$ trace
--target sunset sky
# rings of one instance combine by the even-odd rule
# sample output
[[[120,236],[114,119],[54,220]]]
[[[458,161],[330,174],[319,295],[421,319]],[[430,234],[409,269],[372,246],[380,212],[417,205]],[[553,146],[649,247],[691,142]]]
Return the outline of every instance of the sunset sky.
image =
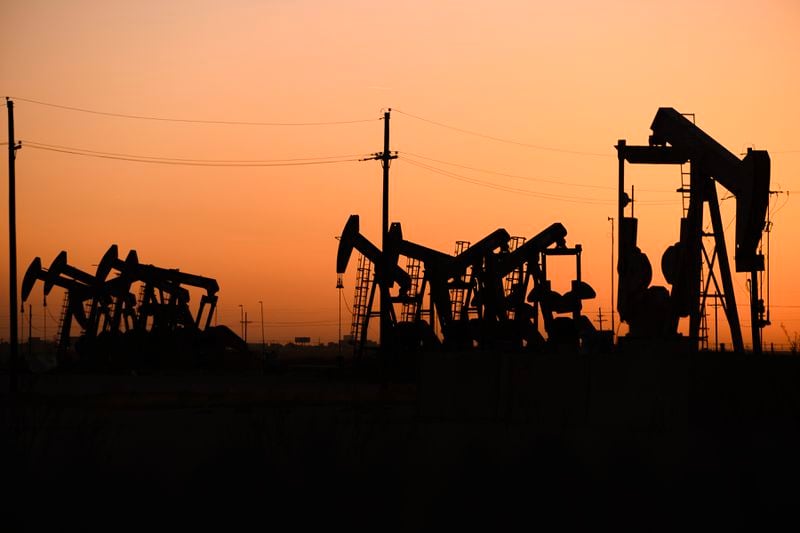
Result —
[[[239,332],[240,303],[255,322],[263,300],[268,342],[284,342],[301,335],[325,342],[337,339],[336,239],[350,214],[360,214],[363,234],[380,245],[381,169],[377,161],[291,166],[202,166],[144,163],[43,150],[39,145],[156,158],[223,160],[355,159],[382,150],[382,110],[392,107],[391,148],[400,154],[391,166],[390,221],[401,221],[406,239],[450,253],[456,240],[476,241],[499,227],[529,238],[557,220],[567,226],[569,245],[583,244],[583,276],[599,294],[586,305],[590,318],[611,308],[611,216],[616,217],[617,139],[646,145],[655,111],[662,105],[695,115],[697,125],[737,155],[752,147],[770,151],[773,199],[771,326],[765,330],[766,342],[787,343],[781,324],[791,333],[800,331],[800,285],[796,279],[800,189],[800,4],[795,0],[754,2],[734,1],[408,1],[395,3],[349,1],[29,1],[5,3],[0,25],[0,89],[15,100],[16,135],[24,144],[17,158],[18,276],[37,255],[46,266],[63,249],[74,265],[90,271],[113,242],[124,253],[135,248],[142,262],[217,278],[220,284],[220,321]],[[628,166],[627,177],[636,187],[641,244],[659,277],[661,252],[677,239],[681,211],[679,167]],[[0,226],[0,337],[9,338],[7,180],[0,192],[4,216]],[[246,125],[134,119],[63,109],[30,100],[106,113],[191,120],[263,123]],[[734,275],[746,342],[750,336],[744,275]],[[41,283],[32,294],[34,336],[42,332]],[[353,301],[355,262],[345,277],[344,299]],[[723,223],[732,221],[735,200],[722,201]],[[57,317],[61,296],[50,296],[50,311]],[[249,341],[261,340],[257,322],[250,327]],[[350,315],[343,308],[343,333],[349,333]],[[48,337],[57,324],[48,318]]]

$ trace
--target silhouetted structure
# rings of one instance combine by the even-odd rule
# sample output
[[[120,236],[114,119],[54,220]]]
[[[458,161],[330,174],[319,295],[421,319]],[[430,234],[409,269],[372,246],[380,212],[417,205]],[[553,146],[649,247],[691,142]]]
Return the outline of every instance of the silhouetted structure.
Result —
[[[749,149],[742,161],[710,137],[685,116],[671,108],[659,108],[651,127],[652,133],[647,146],[629,146],[624,139],[617,143],[619,170],[618,308],[621,320],[629,324],[629,339],[679,339],[677,328],[680,317],[689,317],[689,348],[697,351],[701,338],[701,326],[708,297],[718,298],[722,306],[730,329],[734,350],[741,352],[744,348],[716,188],[717,182],[736,198],[736,220],[735,259],[736,271],[750,273],[750,303],[753,352],[761,352],[761,329],[769,323],[764,318],[764,305],[759,292],[758,274],[764,271],[764,258],[759,249],[769,199],[770,161],[767,151]],[[636,164],[690,164],[690,170],[682,169],[683,186],[678,190],[684,197],[684,215],[680,220],[680,239],[665,251],[661,261],[662,273],[673,289],[650,285],[653,273],[650,262],[637,246],[638,221],[633,215],[633,201],[625,192],[624,165],[625,161]],[[706,203],[710,214],[712,233],[704,232],[703,216]],[[704,236],[713,238],[714,247],[710,252],[703,243]],[[631,216],[624,216],[624,209],[631,204]],[[708,292],[712,282],[715,293]]]
[[[355,352],[359,354],[366,339],[376,288],[383,285],[389,290],[398,285],[398,292],[390,297],[390,326],[380,346],[384,349],[423,349],[440,346],[450,349],[493,348],[574,351],[598,344],[589,339],[597,333],[590,320],[581,314],[582,300],[596,297],[594,290],[581,279],[580,258],[581,246],[566,247],[566,230],[561,224],[555,223],[522,244],[524,239],[511,237],[505,229],[498,229],[472,245],[461,241],[455,255],[447,254],[404,239],[400,223],[391,224],[385,250],[381,251],[359,233],[359,215],[351,215],[341,234],[337,258],[337,273],[341,276],[346,270],[353,249],[359,250],[375,267],[375,271],[360,261],[354,308]],[[569,291],[562,295],[553,290],[547,275],[547,257],[555,255],[574,256],[576,261],[576,274]],[[407,257],[408,273],[398,265],[400,256]],[[399,319],[394,304],[403,304],[403,311]],[[546,340],[540,332],[540,323],[547,335]]]
[[[65,298],[59,325],[58,357],[60,366],[72,363],[91,368],[121,368],[158,367],[170,359],[180,360],[180,366],[210,365],[227,350],[246,352],[247,348],[243,340],[225,326],[210,326],[217,301],[218,284],[215,279],[140,263],[136,251],[132,249],[124,260],[119,259],[117,245],[112,245],[100,261],[94,275],[68,264],[66,251],[62,251],[47,269],[42,268],[40,258],[35,258],[27,269],[22,282],[22,300],[26,301],[36,281],[43,280],[45,296],[56,286],[65,289]],[[195,317],[189,308],[190,294],[187,287],[204,289]],[[73,355],[69,340],[73,321],[77,322],[82,331]],[[139,298],[131,291],[135,283],[140,287]],[[107,279],[113,269],[119,273],[115,278]]]

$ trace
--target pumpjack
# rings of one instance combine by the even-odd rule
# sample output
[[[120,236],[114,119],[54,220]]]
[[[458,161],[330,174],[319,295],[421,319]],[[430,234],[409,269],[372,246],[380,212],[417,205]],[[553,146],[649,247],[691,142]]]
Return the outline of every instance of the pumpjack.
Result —
[[[59,364],[67,363],[71,356],[70,335],[74,319],[83,331],[75,348],[78,362],[88,367],[98,364],[125,365],[119,359],[146,359],[158,366],[158,356],[166,358],[178,352],[189,352],[189,357],[218,359],[227,350],[245,353],[247,348],[243,340],[225,326],[211,326],[219,286],[215,279],[139,263],[136,250],[131,250],[125,260],[120,260],[117,246],[113,244],[100,260],[95,275],[68,264],[66,252],[61,252],[47,269],[42,268],[40,258],[35,258],[25,273],[22,285],[22,300],[26,301],[37,279],[43,281],[45,295],[56,285],[66,290],[65,305],[60,327],[58,352]],[[192,316],[189,306],[190,294],[185,286],[205,289],[196,316]],[[134,282],[142,286],[139,302],[131,291]],[[116,270],[119,275],[107,280],[112,270]]]
[[[561,223],[554,223],[527,241],[511,253],[498,256],[498,263],[495,269],[497,278],[504,278],[516,269],[519,273],[516,283],[512,284],[505,299],[508,323],[512,324],[514,343],[519,346],[525,345],[532,348],[547,349],[546,343],[552,349],[558,346],[577,346],[582,343],[593,346],[595,329],[588,318],[581,314],[583,300],[596,298],[595,290],[581,278],[581,258],[582,248],[580,244],[570,247],[566,245],[567,230]],[[575,256],[576,273],[569,290],[563,295],[553,290],[547,275],[547,260],[549,256]],[[540,316],[548,340],[543,338],[539,330]]]
[[[669,340],[678,338],[679,318],[689,317],[688,349],[698,351],[701,338],[701,325],[711,284],[724,310],[735,351],[744,352],[744,345],[717,192],[717,184],[727,190],[736,201],[736,225],[734,260],[736,271],[749,274],[749,301],[753,353],[761,352],[761,329],[770,323],[764,318],[764,305],[759,290],[759,276],[764,270],[765,262],[759,248],[769,200],[770,159],[767,151],[749,149],[743,159],[738,158],[694,124],[691,119],[672,108],[659,108],[653,121],[648,146],[633,146],[620,139],[616,145],[619,168],[618,225],[618,308],[620,319],[629,325],[629,339]],[[664,279],[673,287],[651,286],[653,266],[637,245],[638,221],[633,215],[633,204],[625,189],[625,162],[633,164],[663,164],[682,165],[682,187],[678,190],[689,203],[680,222],[680,239],[663,253],[661,264]],[[708,207],[712,232],[704,232],[704,206]],[[703,238],[713,238],[714,248],[709,253]],[[625,216],[625,208],[631,205],[631,216]],[[688,163],[690,171],[683,170]]]
[[[580,313],[582,300],[595,297],[594,291],[580,276],[580,245],[570,248],[565,245],[566,228],[556,222],[511,252],[509,245],[510,235],[504,228],[497,229],[476,243],[450,255],[404,239],[400,223],[392,223],[387,236],[385,250],[381,251],[358,232],[358,215],[351,215],[341,235],[337,259],[338,287],[355,248],[377,266],[373,277],[362,278],[361,282],[369,285],[369,297],[363,312],[354,312],[354,330],[361,333],[355,340],[357,355],[364,344],[369,320],[374,314],[372,308],[376,287],[384,283],[388,290],[399,285],[399,293],[390,296],[391,335],[381,340],[382,348],[425,349],[441,345],[449,349],[461,349],[495,347],[543,349],[572,345],[575,350],[594,330],[590,321]],[[570,255],[576,258],[576,277],[569,292],[563,295],[553,291],[547,276],[546,258],[551,255]],[[421,264],[422,274],[419,285],[397,264],[400,256],[406,257],[411,265]],[[412,310],[400,322],[394,309],[395,303],[404,303]],[[548,338],[546,342],[539,332],[540,314]],[[357,287],[357,294],[363,294],[363,287]],[[569,312],[573,316],[555,316]],[[434,327],[439,329],[441,340]]]
[[[396,222],[391,225],[387,242],[390,258],[396,263],[398,254],[418,260],[424,265],[422,286],[415,297],[417,311],[412,323],[420,323],[424,307],[422,299],[428,286],[430,294],[430,306],[427,313],[432,322],[437,319],[444,339],[445,345],[455,347],[471,346],[473,336],[466,325],[467,312],[471,291],[475,289],[481,272],[490,261],[495,250],[506,250],[510,236],[505,229],[498,229],[454,257],[449,255],[403,239],[401,224]],[[461,316],[454,316],[451,298],[451,290],[459,286],[467,289],[465,305],[458,306],[461,311]]]
[[[393,305],[396,301],[401,303],[409,300],[408,294],[411,287],[411,280],[408,274],[367,238],[360,233],[359,215],[351,215],[348,220],[339,238],[336,268],[340,281],[337,285],[341,286],[341,276],[346,272],[353,250],[357,250],[375,266],[374,276],[366,297],[365,305],[360,307],[363,311],[363,315],[354,317],[358,327],[354,329],[358,336],[354,341],[356,347],[356,351],[359,355],[366,342],[369,320],[374,314],[372,310],[376,290],[380,287],[384,288],[383,294],[389,294],[389,302],[381,303],[388,306],[390,323],[388,329],[381,332],[388,337],[393,336],[397,320]],[[392,295],[391,291],[396,284],[399,288],[397,294]],[[390,342],[387,337],[381,342]]]
[[[55,286],[62,288],[66,291],[65,302],[58,335],[58,345],[57,349],[59,357],[63,358],[70,348],[69,343],[70,332],[72,328],[73,320],[77,322],[81,328],[88,328],[88,321],[84,309],[84,303],[93,297],[90,284],[72,279],[59,275],[57,271],[44,269],[41,264],[41,259],[37,256],[29,266],[23,278],[21,289],[21,301],[25,302],[28,298],[36,281],[40,280],[44,282],[44,295],[48,295]]]
[[[131,283],[138,281],[144,283],[142,299],[136,325],[140,329],[144,329],[150,319],[153,328],[172,328],[176,327],[191,328],[209,328],[217,302],[219,286],[216,280],[202,276],[186,273],[176,269],[167,269],[139,263],[136,251],[132,249],[124,261],[119,259],[117,245],[112,245],[106,253],[98,266],[98,276],[103,276],[112,268],[120,271],[120,277]],[[201,288],[207,291],[202,295],[196,317],[192,317],[189,308],[190,296],[184,285]]]

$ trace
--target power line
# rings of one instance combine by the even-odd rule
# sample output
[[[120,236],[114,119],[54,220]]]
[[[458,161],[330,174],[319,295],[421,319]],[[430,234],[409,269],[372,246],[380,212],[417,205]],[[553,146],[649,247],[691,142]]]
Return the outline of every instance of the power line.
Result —
[[[270,122],[248,121],[210,120],[177,118],[141,115],[109,112],[51,103],[42,101],[18,97],[8,97],[16,100],[43,106],[78,112],[110,117],[131,119],[178,123],[186,123],[216,125],[266,126],[319,126],[340,125],[372,122],[378,119],[367,119],[332,121],[308,122]]]
[[[235,163],[239,164],[262,163],[275,163],[325,160],[363,157],[365,154],[350,154],[331,156],[325,156],[301,158],[244,160],[238,159],[213,159],[185,158],[179,158],[159,156],[152,156],[124,153],[100,151],[54,144],[43,143],[36,141],[32,141],[22,140],[27,146],[75,151],[93,155],[116,156],[121,157],[162,161],[186,162],[199,163]]]
[[[328,321],[304,322],[265,322],[265,326],[274,328],[277,327],[300,327],[304,326],[311,327],[338,325],[338,320]]]
[[[408,156],[447,165],[470,170],[507,177],[521,179],[529,181],[555,184],[598,189],[613,189],[613,187],[597,185],[571,183],[555,180],[543,178],[537,178],[507,173],[474,167],[432,158],[409,152],[401,152],[404,156]]]
[[[552,179],[527,176],[514,174],[492,170],[474,167],[457,163],[445,161],[414,153],[403,151],[403,155],[447,165],[479,172],[529,181],[533,182],[548,183],[559,185],[587,188],[606,190],[616,190],[616,187],[600,185],[584,184]],[[648,192],[669,193],[673,195],[674,191],[647,189],[638,189],[644,191]]]
[[[613,202],[580,197],[571,197],[541,193],[519,188],[502,185],[486,181],[468,177],[443,169],[408,159],[401,159],[403,161],[431,172],[455,179],[461,181],[497,190],[530,196],[550,200],[569,201],[577,203],[586,203],[606,205]]]
[[[332,158],[285,160],[243,161],[219,160],[196,160],[161,158],[147,156],[119,155],[69,147],[58,148],[28,141],[23,146],[35,149],[87,157],[143,163],[184,166],[229,167],[265,167],[296,166],[329,164],[360,161],[358,157],[350,157],[344,156],[338,159]]]
[[[499,137],[461,128],[425,118],[396,109],[392,109],[396,112],[414,119],[435,125],[444,128],[466,134],[484,138],[495,141],[539,150],[549,151],[577,155],[581,155],[603,157],[617,157],[613,154],[611,154],[564,149],[533,144],[518,141]]]
[[[453,179],[496,190],[544,199],[572,203],[595,205],[611,205],[615,202],[612,200],[602,200],[595,198],[559,195],[532,191],[525,189],[503,185],[461,175],[447,170],[406,158],[400,160],[433,173],[442,175]],[[672,202],[639,202],[647,205],[670,205]]]
[[[777,209],[770,214],[770,219],[773,219],[777,214],[779,212],[784,208],[789,201],[791,191],[785,191],[786,197],[785,201],[779,206],[778,205]]]
[[[353,314],[353,312],[351,307],[348,302],[346,297],[342,291],[342,298],[348,313],[352,316]]]

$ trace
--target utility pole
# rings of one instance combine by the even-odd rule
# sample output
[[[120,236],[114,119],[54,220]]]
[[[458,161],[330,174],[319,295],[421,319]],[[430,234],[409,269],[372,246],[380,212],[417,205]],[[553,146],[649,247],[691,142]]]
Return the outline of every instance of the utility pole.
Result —
[[[338,337],[337,341],[338,345],[338,355],[340,362],[342,355],[342,317],[341,313],[342,303],[342,289],[344,288],[342,275],[340,273],[337,277],[336,287],[338,294]],[[340,242],[341,236],[336,236],[335,239]]]
[[[240,326],[241,336],[244,340],[245,337],[244,324],[245,319],[244,314],[244,309],[243,304],[239,304],[240,310]]]
[[[337,278],[337,282],[336,286],[338,293],[338,355],[341,361],[342,353],[342,325],[341,318],[342,298],[343,280],[340,274]]]
[[[714,298],[713,302],[714,306],[714,317],[715,339],[715,352],[719,352],[718,329],[718,316],[719,298],[720,294],[714,294]]]
[[[262,353],[265,353],[266,349],[265,348],[265,341],[264,324],[263,305],[263,301],[259,300],[260,308],[261,331],[261,335]]]
[[[382,204],[382,243],[381,248],[384,253],[383,257],[386,258],[386,245],[388,240],[389,220],[389,171],[391,160],[397,157],[390,152],[390,119],[391,107],[384,114],[384,147],[381,156],[381,162],[383,171]],[[390,296],[388,282],[381,283],[380,304],[380,336],[381,348],[385,347],[384,343],[388,342],[390,318]],[[385,280],[389,265],[384,264],[382,267],[384,280]]]
[[[9,278],[10,336],[10,390],[12,394],[17,392],[18,337],[18,331],[16,318],[17,300],[17,269],[16,246],[15,180],[15,160],[16,150],[22,146],[16,143],[14,133],[14,124],[13,101],[7,96],[8,125],[9,211]]]
[[[389,171],[391,160],[398,158],[396,152],[390,152],[390,119],[391,107],[384,114],[384,143],[383,152],[374,154],[365,160],[381,160],[383,172],[382,195],[382,250],[385,255],[389,224]],[[388,338],[388,333],[390,321],[390,300],[389,287],[385,281],[385,275],[390,265],[376,265],[382,272],[380,287],[380,338],[381,348],[385,348],[384,344]]]
[[[384,145],[383,152],[380,154],[381,158],[383,172],[382,195],[382,249],[385,250],[386,243],[389,225],[389,194],[388,190],[389,186],[389,170],[391,159],[396,158],[396,154],[393,158],[389,150],[390,143],[390,116],[391,108],[384,113]]]
[[[771,324],[770,315],[770,260],[770,235],[773,227],[773,223],[771,217],[770,209],[768,207],[766,215],[766,222],[764,228],[764,232],[766,235],[766,250],[765,254],[766,272],[766,282],[762,284],[762,290],[765,284],[766,286],[766,303],[765,308],[766,316],[762,323],[759,324],[759,327],[769,325]],[[789,192],[781,190],[772,190],[768,192],[770,196],[775,195],[786,194],[788,199]]]
[[[598,314],[599,330],[602,331],[603,331],[603,323],[604,321],[602,313],[602,309],[600,306],[598,309]]]
[[[32,357],[32,304],[29,304],[28,323],[28,354],[29,358]]]
[[[608,217],[608,219],[611,223],[611,321],[612,341],[614,334],[615,328],[614,309],[615,311],[614,304],[614,217]]]

